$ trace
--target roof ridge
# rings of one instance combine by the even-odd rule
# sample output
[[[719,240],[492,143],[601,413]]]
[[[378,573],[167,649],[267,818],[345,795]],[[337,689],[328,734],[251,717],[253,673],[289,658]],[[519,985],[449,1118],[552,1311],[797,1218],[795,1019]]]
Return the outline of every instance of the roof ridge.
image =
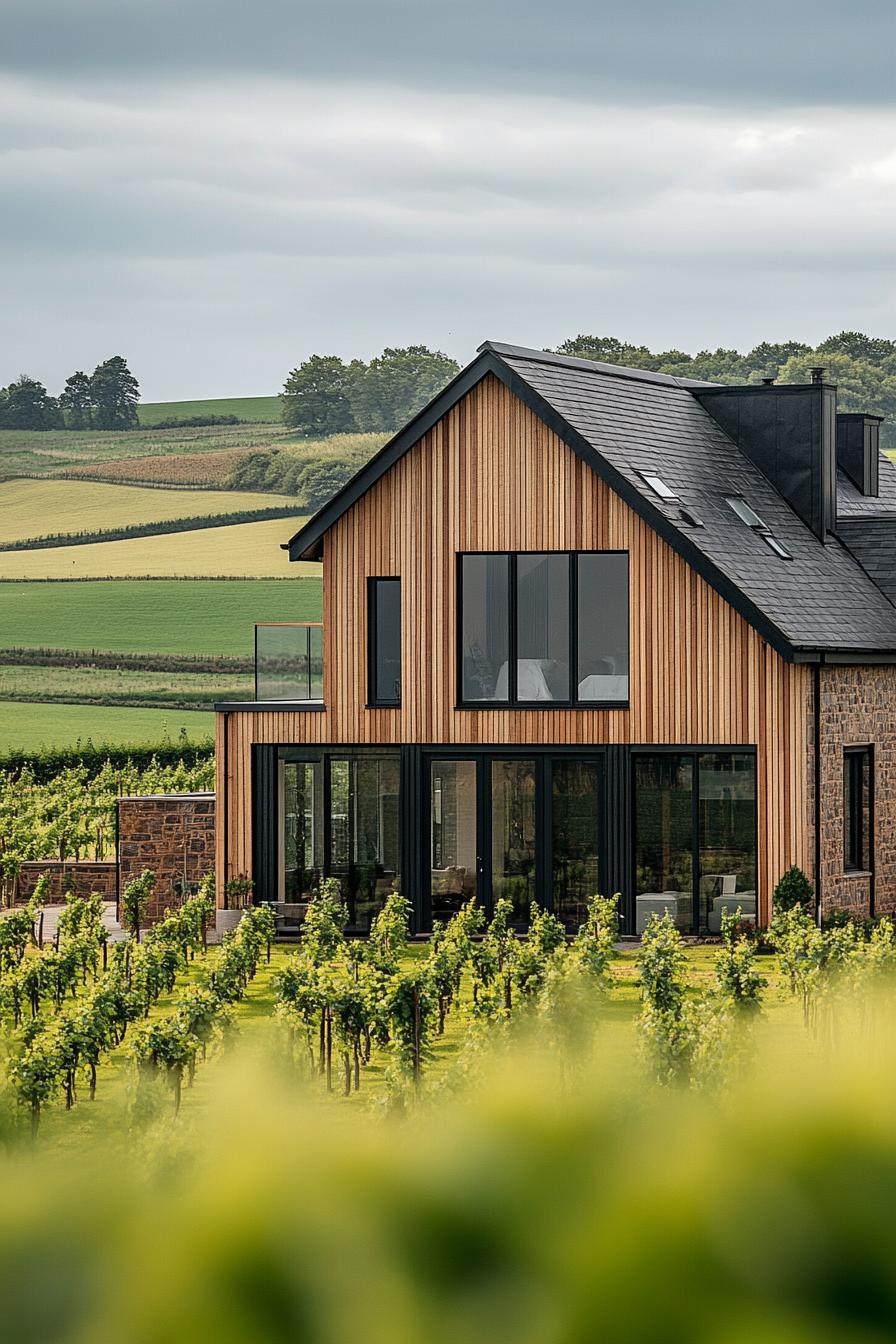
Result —
[[[688,389],[695,388],[714,388],[722,385],[716,383],[679,377],[659,372],[626,366],[620,366],[600,361],[557,354],[553,352],[518,346],[506,343],[486,340],[477,349],[477,354],[488,351],[500,357],[517,358],[568,368],[573,368],[592,373]]]

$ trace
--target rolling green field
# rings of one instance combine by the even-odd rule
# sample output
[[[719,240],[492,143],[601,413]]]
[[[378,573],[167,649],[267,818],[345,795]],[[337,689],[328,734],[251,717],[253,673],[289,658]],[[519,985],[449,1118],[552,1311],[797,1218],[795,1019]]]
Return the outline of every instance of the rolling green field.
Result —
[[[90,738],[94,745],[125,745],[129,743],[162,742],[166,737],[175,742],[183,728],[193,743],[212,737],[214,732],[214,713],[171,709],[129,708],[84,705],[46,704],[0,701],[0,752],[11,750],[36,750],[43,746],[73,746]]]
[[[307,562],[290,562],[280,545],[289,540],[302,525],[303,514],[294,518],[277,519],[160,535],[48,549],[0,552],[0,579],[35,579],[177,577],[320,578],[320,565]]]
[[[244,510],[297,506],[293,497],[258,492],[213,490],[182,490],[109,484],[81,480],[19,479],[0,482],[0,544],[55,533],[90,531],[197,516],[211,516]],[[292,535],[288,519],[284,525],[287,535]]]
[[[138,408],[138,416],[141,427],[152,427],[161,420],[216,415],[235,415],[242,421],[265,423],[278,423],[280,419],[280,399],[277,395],[264,397],[248,397],[157,403],[141,403]]]
[[[322,590],[319,579],[299,578],[291,581],[265,580],[117,580],[77,583],[0,583],[0,647],[44,647],[189,654],[228,654],[246,657],[253,656],[254,622],[321,620]]]

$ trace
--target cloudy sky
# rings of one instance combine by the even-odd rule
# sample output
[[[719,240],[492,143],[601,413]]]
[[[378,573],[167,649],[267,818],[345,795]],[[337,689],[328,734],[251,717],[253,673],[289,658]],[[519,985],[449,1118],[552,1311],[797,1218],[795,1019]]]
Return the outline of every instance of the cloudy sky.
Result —
[[[544,347],[582,331],[690,350],[794,337],[814,341],[846,326],[896,338],[896,112],[892,73],[896,10],[884,0],[754,0],[750,6],[719,0],[552,0],[0,0],[0,385],[25,370],[58,391],[66,374],[119,351],[128,357],[148,400],[277,392],[288,369],[313,352],[368,357],[385,346],[424,342],[466,360],[485,337]]]

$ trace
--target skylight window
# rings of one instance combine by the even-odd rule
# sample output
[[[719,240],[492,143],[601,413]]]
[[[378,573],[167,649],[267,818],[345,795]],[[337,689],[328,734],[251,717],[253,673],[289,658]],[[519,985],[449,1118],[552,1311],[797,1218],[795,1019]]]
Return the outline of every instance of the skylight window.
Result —
[[[750,528],[762,530],[768,530],[766,525],[745,500],[739,497],[727,497],[726,502],[739,518]]]
[[[655,474],[646,472],[639,472],[643,479],[656,495],[665,500],[676,500],[678,496],[665,482],[661,477]]]
[[[680,516],[683,521],[691,526],[698,528],[704,527],[703,520],[690,509],[686,507],[682,507],[680,511]]]
[[[764,533],[763,538],[772,551],[781,558],[788,560],[792,560],[792,556],[780,542],[773,536],[769,533]]]

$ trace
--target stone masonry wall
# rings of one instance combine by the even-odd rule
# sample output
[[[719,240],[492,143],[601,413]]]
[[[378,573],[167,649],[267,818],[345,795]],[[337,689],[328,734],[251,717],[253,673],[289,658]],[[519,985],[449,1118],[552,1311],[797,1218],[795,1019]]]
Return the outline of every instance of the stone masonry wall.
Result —
[[[46,872],[50,877],[49,903],[64,903],[70,891],[77,896],[87,896],[95,892],[101,894],[108,900],[116,899],[116,861],[69,861],[47,860],[23,862],[19,873],[18,900],[25,904],[32,894],[39,878]]]
[[[870,913],[872,898],[876,915],[896,911],[896,666],[837,667],[827,665],[821,668],[820,731],[822,746],[821,781],[821,883],[823,916],[842,909],[863,917]],[[844,872],[844,748],[870,746],[874,749],[873,875]],[[814,749],[811,741],[807,759],[809,816],[814,818]]]
[[[202,877],[215,869],[215,796],[212,792],[180,795],[129,797],[120,799],[118,804],[119,868],[120,890],[147,867],[156,874],[155,890],[146,915],[147,924],[154,922],[162,916],[166,907],[177,908],[187,896],[195,892]]]

